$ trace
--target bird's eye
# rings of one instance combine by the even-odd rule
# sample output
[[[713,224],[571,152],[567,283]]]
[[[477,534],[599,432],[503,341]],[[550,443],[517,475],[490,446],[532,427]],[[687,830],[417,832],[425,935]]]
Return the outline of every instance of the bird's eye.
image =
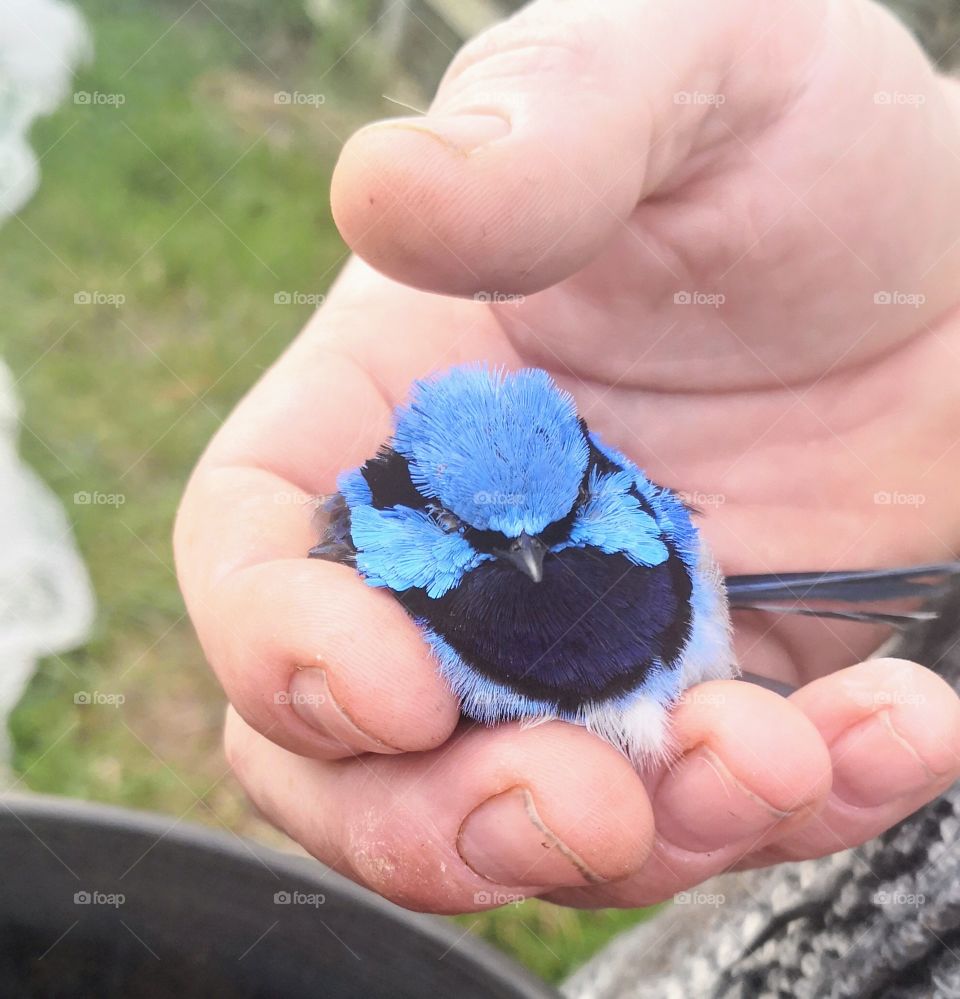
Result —
[[[433,509],[431,513],[435,522],[445,533],[450,534],[459,531],[461,524],[458,518],[453,514],[448,511],[440,509]]]

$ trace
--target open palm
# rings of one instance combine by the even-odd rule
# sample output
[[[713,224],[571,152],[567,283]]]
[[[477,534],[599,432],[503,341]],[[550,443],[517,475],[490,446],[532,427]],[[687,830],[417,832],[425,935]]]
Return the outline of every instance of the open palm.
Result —
[[[482,729],[460,719],[416,628],[389,594],[366,587],[350,569],[302,557],[315,540],[310,498],[333,489],[337,472],[362,463],[389,434],[391,412],[416,377],[466,361],[547,368],[574,395],[591,428],[702,509],[701,527],[727,573],[892,565],[950,557],[960,541],[953,453],[960,421],[960,239],[948,208],[960,200],[960,88],[936,75],[901,27],[868,2],[679,0],[668,6],[617,0],[602,6],[542,0],[469,45],[455,60],[427,117],[374,124],[349,140],[334,178],[333,205],[341,231],[357,254],[308,328],[238,408],[201,460],[185,498],[176,536],[180,579],[203,645],[231,700],[227,754],[259,807],[324,862],[402,904],[441,912],[485,908],[522,893],[580,905],[643,904],[665,898],[723,869],[828,853],[871,837],[943,790],[960,772],[960,702],[932,672],[898,660],[859,661],[877,637],[857,627],[765,620],[747,613],[737,623],[737,649],[746,668],[806,685],[788,700],[734,680],[696,687],[674,714],[684,756],[670,768],[638,776],[611,747],[572,725]]]

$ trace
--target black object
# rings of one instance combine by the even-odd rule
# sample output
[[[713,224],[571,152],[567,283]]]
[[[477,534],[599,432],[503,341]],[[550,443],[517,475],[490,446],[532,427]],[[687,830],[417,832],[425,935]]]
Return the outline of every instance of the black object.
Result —
[[[869,603],[885,603],[896,600],[921,600],[925,603],[944,597],[960,573],[960,559],[949,562],[898,568],[729,576],[725,582],[731,609],[750,610],[889,625],[901,630],[921,621],[932,620],[935,615],[923,608],[903,611],[871,610],[864,606]],[[834,606],[810,606],[807,601],[826,602]]]
[[[557,994],[510,960],[444,920],[405,911],[356,886],[313,861],[278,853],[250,842],[166,818],[96,805],[35,796],[6,796],[0,798],[0,991],[4,999],[198,997],[267,997],[439,999],[549,999]]]

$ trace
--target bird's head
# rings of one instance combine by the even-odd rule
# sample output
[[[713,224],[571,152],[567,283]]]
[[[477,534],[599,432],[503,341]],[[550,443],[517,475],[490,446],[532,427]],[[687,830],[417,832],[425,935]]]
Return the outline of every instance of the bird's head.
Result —
[[[602,552],[623,553],[637,564],[658,565],[668,557],[651,505],[637,489],[635,478],[595,445],[569,394],[559,389],[546,372],[531,368],[508,374],[478,366],[456,368],[443,375],[416,383],[409,403],[397,412],[393,438],[365,466],[341,477],[339,484],[351,514],[351,534],[357,549],[357,566],[369,582],[399,591],[417,588],[436,598],[458,584],[463,574],[490,560],[513,567],[535,583],[541,582],[552,555],[568,548],[590,546]]]

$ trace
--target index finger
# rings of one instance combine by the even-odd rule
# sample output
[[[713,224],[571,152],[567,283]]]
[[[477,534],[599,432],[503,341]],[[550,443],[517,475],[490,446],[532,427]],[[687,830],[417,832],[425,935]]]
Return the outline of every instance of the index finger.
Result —
[[[367,586],[350,568],[305,559],[317,536],[312,521],[315,494],[334,490],[338,471],[362,464],[389,434],[391,411],[412,378],[435,365],[463,360],[468,349],[498,352],[474,327],[484,323],[477,305],[447,302],[407,291],[382,279],[366,280],[354,271],[303,335],[237,408],[202,458],[185,493],[175,532],[177,567],[186,602],[206,654],[233,705],[249,725],[288,750],[317,758],[336,758],[359,752],[390,753],[430,749],[447,739],[459,717],[457,701],[437,673],[426,644],[405,612],[390,596]],[[468,311],[457,317],[426,314],[450,307]],[[382,336],[385,322],[391,322],[393,339]],[[402,334],[417,330],[415,344]]]

